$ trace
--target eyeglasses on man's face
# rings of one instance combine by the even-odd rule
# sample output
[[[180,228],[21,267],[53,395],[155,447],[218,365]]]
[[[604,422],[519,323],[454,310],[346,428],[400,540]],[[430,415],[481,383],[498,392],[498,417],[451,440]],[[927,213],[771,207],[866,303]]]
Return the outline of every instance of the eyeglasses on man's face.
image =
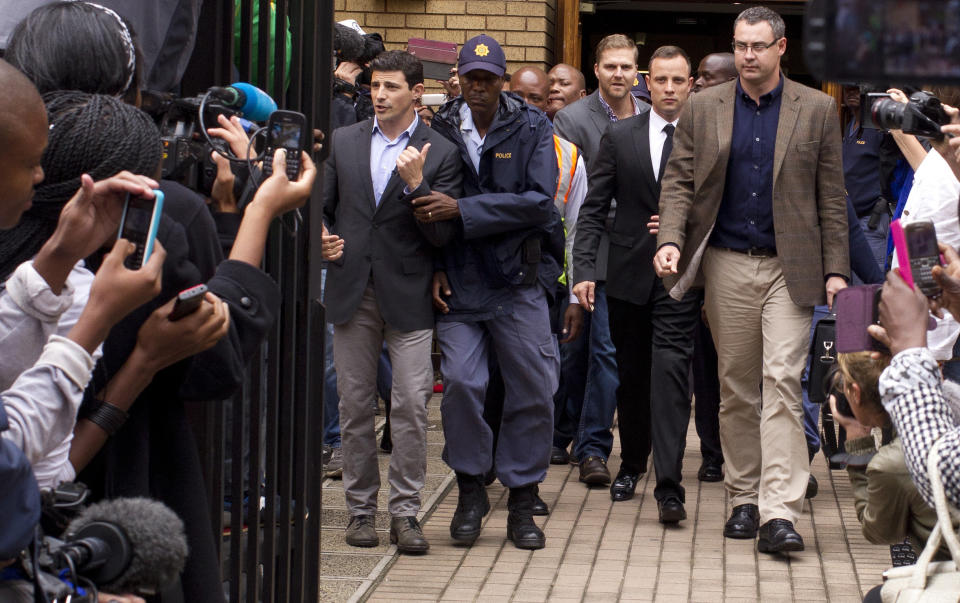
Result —
[[[759,42],[751,44],[734,40],[732,44],[733,51],[739,54],[743,54],[747,52],[748,49],[757,55],[761,54],[776,44],[782,38],[777,38],[769,43],[765,43]]]

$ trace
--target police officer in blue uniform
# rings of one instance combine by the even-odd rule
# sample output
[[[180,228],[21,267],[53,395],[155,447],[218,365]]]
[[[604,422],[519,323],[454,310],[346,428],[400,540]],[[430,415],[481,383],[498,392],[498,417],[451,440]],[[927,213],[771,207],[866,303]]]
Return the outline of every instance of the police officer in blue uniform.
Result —
[[[463,95],[443,105],[431,125],[459,148],[464,164],[464,197],[456,199],[437,193],[414,200],[415,214],[424,221],[457,218],[459,235],[441,251],[434,281],[434,301],[442,311],[437,325],[445,387],[441,410],[446,444],[443,458],[456,471],[460,498],[451,526],[452,539],[472,545],[480,533],[483,516],[490,510],[482,476],[495,464],[497,477],[509,488],[507,537],[519,548],[534,549],[545,547],[545,537],[532,518],[536,485],[544,479],[548,467],[553,428],[553,396],[558,382],[559,356],[548,313],[548,296],[553,294],[563,261],[563,229],[553,201],[558,171],[550,121],[543,112],[502,91],[507,60],[499,44],[490,36],[480,35],[469,40],[461,50],[457,67]],[[492,455],[492,431],[482,418],[489,377],[489,359],[495,353],[505,384],[504,408],[497,448]]]
[[[849,200],[880,269],[885,267],[892,195],[888,188],[896,162],[900,154],[891,136],[883,130],[867,127],[861,121],[861,87],[854,85],[843,86],[844,117],[843,152],[844,181]]]

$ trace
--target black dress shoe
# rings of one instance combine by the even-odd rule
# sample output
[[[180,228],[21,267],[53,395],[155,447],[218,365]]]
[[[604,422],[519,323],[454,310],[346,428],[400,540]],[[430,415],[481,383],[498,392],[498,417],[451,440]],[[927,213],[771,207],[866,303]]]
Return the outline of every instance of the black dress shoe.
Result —
[[[552,446],[551,451],[550,464],[561,465],[566,464],[570,461],[570,456],[567,450],[556,446]]]
[[[805,496],[806,499],[811,499],[815,497],[818,493],[819,488],[817,479],[811,474],[809,477],[806,491]]]
[[[795,530],[792,522],[784,519],[772,519],[759,528],[758,551],[765,553],[773,553],[799,551],[804,551],[803,539]]]
[[[579,480],[580,481],[589,485],[606,485],[610,483],[610,474],[606,464],[606,460],[601,457],[595,456],[589,456],[579,464],[580,471]]]
[[[483,517],[488,513],[490,508],[486,490],[483,484],[483,477],[457,473],[457,479],[459,491],[458,504],[450,525],[450,533],[453,540],[466,544],[473,544],[481,533]]]
[[[742,504],[733,508],[731,515],[725,524],[723,533],[725,537],[739,539],[752,539],[757,535],[759,520],[759,510],[757,505],[751,504]]]
[[[683,504],[679,498],[672,496],[658,502],[659,518],[660,523],[665,524],[674,524],[686,519],[687,515]]]
[[[699,481],[706,482],[719,482],[723,480],[723,472],[722,465],[723,464],[708,460],[704,460],[699,468],[697,476]]]
[[[629,472],[621,468],[612,484],[610,489],[611,499],[615,502],[620,502],[630,500],[634,495],[637,484],[639,481],[641,474]]]

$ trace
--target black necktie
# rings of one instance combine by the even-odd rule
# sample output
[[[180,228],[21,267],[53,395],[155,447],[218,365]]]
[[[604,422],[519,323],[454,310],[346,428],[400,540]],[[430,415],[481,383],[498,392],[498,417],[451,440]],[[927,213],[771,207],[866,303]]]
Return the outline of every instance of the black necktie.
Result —
[[[666,133],[667,136],[662,149],[661,157],[658,180],[662,180],[669,156],[672,150],[672,138],[676,127],[672,124],[667,124],[662,131]]]

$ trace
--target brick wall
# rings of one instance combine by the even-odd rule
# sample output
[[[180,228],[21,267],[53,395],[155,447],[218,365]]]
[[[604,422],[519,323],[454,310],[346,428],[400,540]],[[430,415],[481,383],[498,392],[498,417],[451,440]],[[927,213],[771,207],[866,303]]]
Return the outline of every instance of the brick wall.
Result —
[[[457,43],[459,48],[466,40],[484,32],[500,42],[506,55],[508,72],[512,72],[524,65],[535,65],[548,69],[554,62],[554,37],[557,0],[335,0],[336,20],[355,19],[365,31],[382,33],[387,49],[403,49],[410,36]]]

